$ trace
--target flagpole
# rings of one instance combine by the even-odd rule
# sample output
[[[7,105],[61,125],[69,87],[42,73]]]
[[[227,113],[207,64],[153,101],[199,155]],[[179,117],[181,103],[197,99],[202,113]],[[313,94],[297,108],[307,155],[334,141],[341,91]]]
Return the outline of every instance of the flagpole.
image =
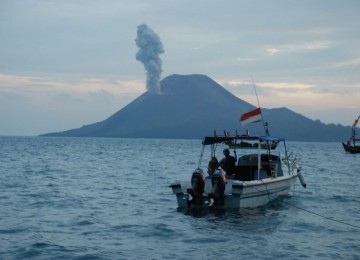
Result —
[[[260,104],[256,88],[256,86],[253,79],[252,74],[251,76],[252,80],[254,89],[256,96],[259,109],[261,110]],[[268,129],[265,126],[264,120],[263,117],[262,112],[260,113],[261,117],[262,125],[263,125],[265,132],[265,133],[268,137],[269,135]]]

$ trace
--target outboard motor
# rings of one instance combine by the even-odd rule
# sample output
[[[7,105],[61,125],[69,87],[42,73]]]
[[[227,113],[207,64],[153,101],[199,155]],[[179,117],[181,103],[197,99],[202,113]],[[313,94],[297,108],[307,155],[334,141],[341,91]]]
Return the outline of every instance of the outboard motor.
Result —
[[[192,197],[192,199],[188,201],[188,206],[192,205],[190,204],[201,205],[202,203],[202,196],[204,192],[205,182],[205,176],[203,172],[203,170],[198,168],[193,173],[191,179],[191,186],[192,188],[187,191]]]
[[[225,196],[224,195],[226,183],[226,179],[224,174],[222,171],[218,170],[212,175],[212,177],[213,195],[214,201],[213,205],[216,206],[220,206],[224,205],[224,200]]]

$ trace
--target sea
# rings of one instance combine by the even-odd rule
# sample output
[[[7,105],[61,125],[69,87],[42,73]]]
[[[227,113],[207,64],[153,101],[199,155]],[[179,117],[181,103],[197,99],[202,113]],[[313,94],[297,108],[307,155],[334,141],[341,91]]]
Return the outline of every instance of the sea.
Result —
[[[0,137],[0,259],[360,259],[360,154],[346,154],[340,143],[286,142],[288,151],[296,155],[308,186],[304,189],[297,180],[288,196],[282,197],[262,207],[252,209],[222,210],[211,209],[202,211],[178,209],[176,199],[169,186],[173,181],[190,179],[192,173],[198,166],[202,148],[200,140],[95,138],[9,137]],[[204,169],[211,154],[204,152],[201,165]],[[222,147],[218,146],[218,151],[221,158]]]

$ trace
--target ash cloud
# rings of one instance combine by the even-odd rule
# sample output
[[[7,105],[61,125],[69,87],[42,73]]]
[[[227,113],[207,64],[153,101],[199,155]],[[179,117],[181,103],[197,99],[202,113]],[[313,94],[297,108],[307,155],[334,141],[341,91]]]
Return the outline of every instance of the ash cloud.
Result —
[[[137,29],[137,38],[135,39],[136,45],[140,48],[136,55],[136,60],[142,62],[146,71],[147,76],[146,83],[146,87],[149,93],[160,93],[160,85],[159,81],[162,70],[162,61],[159,56],[161,54],[164,52],[163,46],[158,35],[150,28],[145,24],[140,24]]]

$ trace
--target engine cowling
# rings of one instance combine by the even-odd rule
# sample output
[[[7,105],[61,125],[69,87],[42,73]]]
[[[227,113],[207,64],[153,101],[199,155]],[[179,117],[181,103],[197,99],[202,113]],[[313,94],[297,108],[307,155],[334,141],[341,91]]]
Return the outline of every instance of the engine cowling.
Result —
[[[203,192],[204,192],[205,182],[205,176],[202,170],[203,169],[196,169],[193,173],[191,179],[192,192],[192,196],[196,197],[198,196],[202,196]]]
[[[226,183],[226,179],[224,173],[221,171],[215,171],[215,172],[212,176],[212,180],[211,178],[213,189],[214,206],[224,205],[224,201],[225,195],[224,197]]]
[[[190,187],[187,191],[191,196],[191,200],[189,197],[187,201],[187,203],[189,208],[192,204],[193,205],[199,206],[203,204],[203,194],[205,186],[205,176],[202,170],[203,169],[196,169],[193,173],[191,177],[191,189]]]

